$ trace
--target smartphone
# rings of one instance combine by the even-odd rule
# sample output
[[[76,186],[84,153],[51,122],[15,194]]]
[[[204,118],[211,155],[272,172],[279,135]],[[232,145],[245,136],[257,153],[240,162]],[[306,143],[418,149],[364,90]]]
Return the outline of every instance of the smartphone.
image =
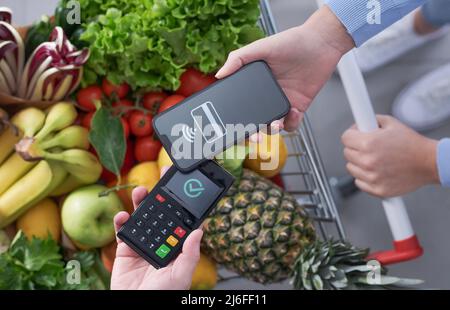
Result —
[[[275,120],[283,118],[290,111],[290,103],[274,77],[268,65],[263,61],[257,61],[246,65],[234,74],[216,82],[155,117],[153,121],[153,126],[157,135],[174,163],[179,170],[187,172],[195,168],[203,162],[212,158],[226,149],[260,130]]]
[[[223,197],[234,182],[234,178],[225,170],[214,161],[206,161],[197,168],[188,173],[179,172],[174,165],[167,171],[158,183],[140,204],[128,220],[121,228],[118,233],[118,237],[156,268],[166,267],[181,251],[185,240],[194,229],[198,228],[218,202]]]

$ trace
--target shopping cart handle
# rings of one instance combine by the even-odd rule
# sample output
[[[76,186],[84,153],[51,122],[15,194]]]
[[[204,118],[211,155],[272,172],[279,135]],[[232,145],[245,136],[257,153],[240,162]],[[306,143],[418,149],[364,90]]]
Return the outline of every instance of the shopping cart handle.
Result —
[[[404,203],[402,197],[397,197],[388,199],[382,201],[386,215],[394,240],[394,249],[380,252],[372,254],[371,257],[376,259],[383,265],[395,263],[411,260],[422,255],[423,251],[415,234],[413,229]],[[342,59],[338,66],[341,79],[348,98],[351,109],[358,129],[363,132],[369,132],[378,129],[378,123],[364,79],[353,52],[352,51],[345,55]]]

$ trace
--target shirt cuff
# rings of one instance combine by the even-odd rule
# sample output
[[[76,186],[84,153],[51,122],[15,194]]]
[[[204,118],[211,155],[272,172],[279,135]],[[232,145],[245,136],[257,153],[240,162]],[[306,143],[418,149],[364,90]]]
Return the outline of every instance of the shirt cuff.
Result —
[[[445,138],[447,139],[443,139],[438,143],[437,156],[437,163],[439,176],[441,184],[446,187],[450,187],[450,138]]]
[[[397,21],[422,4],[426,2],[426,0],[379,0],[379,6],[381,23],[369,23],[368,19],[373,13],[375,9],[368,0],[353,0],[349,1],[343,0],[326,0],[326,3],[346,28],[348,32],[352,37],[357,47],[361,46],[365,42],[385,29]]]

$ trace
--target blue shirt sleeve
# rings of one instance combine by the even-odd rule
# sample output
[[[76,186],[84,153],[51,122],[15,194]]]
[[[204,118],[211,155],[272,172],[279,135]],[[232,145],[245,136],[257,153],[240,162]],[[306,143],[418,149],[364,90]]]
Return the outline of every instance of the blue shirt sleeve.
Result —
[[[441,140],[438,145],[437,156],[437,161],[438,171],[440,179],[442,185],[446,187],[450,187],[450,139],[446,138]]]
[[[394,23],[402,18],[415,9],[427,2],[427,0],[326,0],[326,3],[344,25],[355,42],[356,46],[359,46]],[[375,12],[380,14],[380,24],[373,23],[373,17]]]

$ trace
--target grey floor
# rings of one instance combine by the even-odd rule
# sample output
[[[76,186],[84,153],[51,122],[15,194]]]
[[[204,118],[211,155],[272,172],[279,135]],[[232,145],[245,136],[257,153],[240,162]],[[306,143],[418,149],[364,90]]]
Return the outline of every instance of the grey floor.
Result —
[[[391,274],[407,277],[419,278],[426,281],[426,287],[450,289],[450,224],[450,191],[433,186],[422,189],[405,197],[414,227],[425,249],[425,255],[417,260],[390,267]],[[408,54],[399,60],[367,76],[367,82],[377,113],[390,113],[391,103],[404,86],[428,72],[450,61],[450,35],[445,38]],[[344,92],[338,78],[333,77],[317,98],[309,114],[328,175],[340,177],[346,175],[340,136],[353,122]],[[340,203],[339,210],[349,238],[354,244],[375,249],[385,249],[391,246],[391,235],[379,200],[360,193]],[[316,8],[314,0],[272,0],[272,9],[280,29],[285,29],[302,23]],[[10,6],[15,12],[15,22],[21,24],[28,23],[44,13],[50,11],[56,0],[2,0],[1,5]],[[286,283],[264,287],[244,280],[232,280],[219,284],[218,289],[253,289],[262,288],[273,289],[288,288],[290,284]],[[450,121],[449,124],[428,134],[432,137],[439,138],[450,135]]]

